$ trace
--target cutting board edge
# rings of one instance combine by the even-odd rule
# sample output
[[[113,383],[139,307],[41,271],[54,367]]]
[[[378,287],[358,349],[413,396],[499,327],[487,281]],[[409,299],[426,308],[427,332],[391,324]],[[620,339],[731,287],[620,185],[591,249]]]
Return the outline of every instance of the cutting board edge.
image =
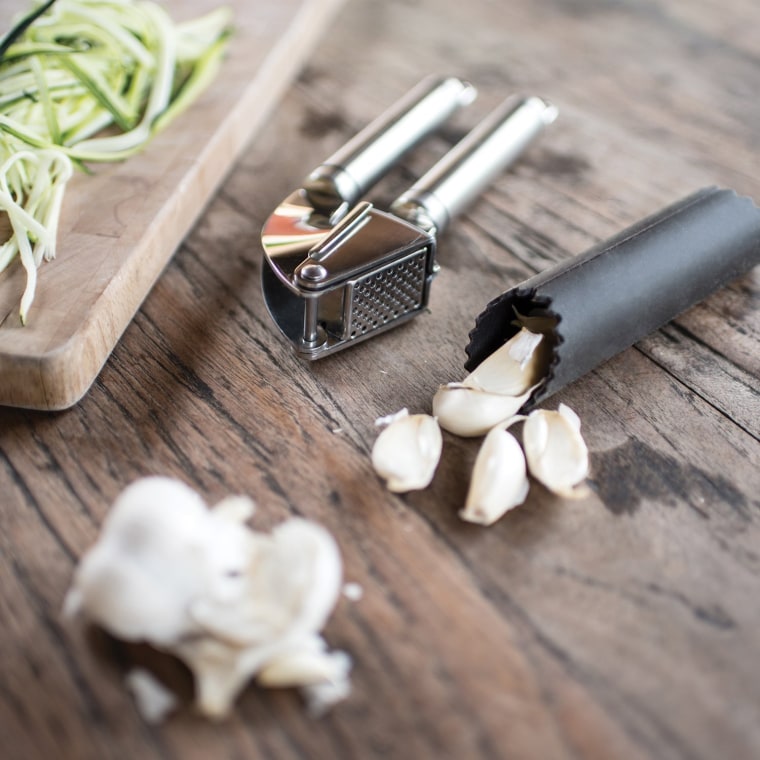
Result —
[[[92,305],[79,331],[39,355],[0,353],[0,405],[42,411],[62,411],[76,405],[91,388],[119,340],[185,237],[246,146],[255,136],[315,47],[326,28],[345,0],[311,0],[300,9],[297,17],[247,87],[228,119],[220,123],[206,146],[207,152],[220,145],[224,146],[224,161],[215,163],[216,170],[211,173],[202,161],[193,162],[182,184],[183,188],[196,187],[195,181],[202,178],[206,185],[203,202],[183,219],[172,238],[160,239],[160,217],[166,214],[183,214],[182,198],[174,196],[159,211],[151,226],[151,232],[141,243],[139,254],[128,261]],[[133,275],[140,282],[135,288],[130,269],[140,269]],[[113,303],[123,304],[123,308],[115,315]],[[15,367],[12,373],[7,370],[10,359]],[[252,121],[249,113],[257,114]],[[253,99],[256,107],[251,109]]]

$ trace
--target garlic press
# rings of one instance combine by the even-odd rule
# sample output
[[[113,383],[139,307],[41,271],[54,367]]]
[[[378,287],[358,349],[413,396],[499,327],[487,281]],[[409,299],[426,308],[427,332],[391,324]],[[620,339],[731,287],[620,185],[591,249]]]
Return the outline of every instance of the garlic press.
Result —
[[[503,171],[558,113],[555,107],[538,97],[511,97],[493,111],[384,211],[362,197],[404,155],[442,125],[456,110],[474,100],[475,89],[457,78],[427,78],[308,175],[300,188],[287,197],[267,220],[261,233],[265,264],[262,268],[262,291],[270,316],[301,358],[313,361],[407,322],[426,308],[432,280],[437,271],[435,242],[452,218],[466,207],[498,173]]]

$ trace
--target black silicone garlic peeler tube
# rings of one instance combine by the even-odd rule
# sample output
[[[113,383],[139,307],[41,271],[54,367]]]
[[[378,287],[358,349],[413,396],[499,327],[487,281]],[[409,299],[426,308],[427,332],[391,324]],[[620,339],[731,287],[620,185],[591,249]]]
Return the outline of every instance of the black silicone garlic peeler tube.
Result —
[[[526,406],[536,404],[631,345],[760,262],[760,209],[748,198],[738,196],[734,191],[712,187],[703,189],[634,224],[616,236],[575,257],[534,276],[493,300],[478,317],[466,350],[468,357],[465,367],[469,372],[519,330],[515,316],[539,317],[552,348],[548,375]]]

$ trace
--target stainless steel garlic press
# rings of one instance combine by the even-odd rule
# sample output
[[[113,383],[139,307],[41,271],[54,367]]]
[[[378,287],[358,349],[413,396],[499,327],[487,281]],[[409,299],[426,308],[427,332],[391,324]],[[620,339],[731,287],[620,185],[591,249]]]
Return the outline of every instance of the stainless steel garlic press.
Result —
[[[262,268],[262,286],[266,305],[275,323],[303,359],[318,359],[404,323],[426,309],[431,282],[438,269],[435,258],[436,239],[455,215],[464,209],[498,173],[502,172],[543,128],[557,117],[556,108],[539,97],[511,97],[482,121],[384,212],[361,198],[405,154],[444,123],[458,108],[473,101],[474,87],[456,78],[426,79],[307,176],[301,187],[285,199],[268,219],[261,232],[266,264]]]

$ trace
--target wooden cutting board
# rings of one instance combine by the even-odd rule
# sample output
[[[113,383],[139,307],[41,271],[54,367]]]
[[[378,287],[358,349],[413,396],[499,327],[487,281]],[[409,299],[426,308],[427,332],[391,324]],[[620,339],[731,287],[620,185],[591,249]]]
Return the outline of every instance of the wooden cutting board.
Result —
[[[19,323],[18,308],[26,276],[18,260],[0,276],[0,404],[43,410],[60,410],[75,404],[87,391],[121,335],[170,258],[245,145],[258,130],[319,39],[342,0],[172,0],[163,4],[175,20],[193,18],[223,3],[233,9],[235,31],[219,77],[192,107],[164,130],[139,154],[120,164],[94,166],[94,175],[76,174],[69,183],[64,202],[56,260],[40,266],[37,292],[26,327]],[[0,0],[0,30],[5,30],[21,6],[16,0]]]

